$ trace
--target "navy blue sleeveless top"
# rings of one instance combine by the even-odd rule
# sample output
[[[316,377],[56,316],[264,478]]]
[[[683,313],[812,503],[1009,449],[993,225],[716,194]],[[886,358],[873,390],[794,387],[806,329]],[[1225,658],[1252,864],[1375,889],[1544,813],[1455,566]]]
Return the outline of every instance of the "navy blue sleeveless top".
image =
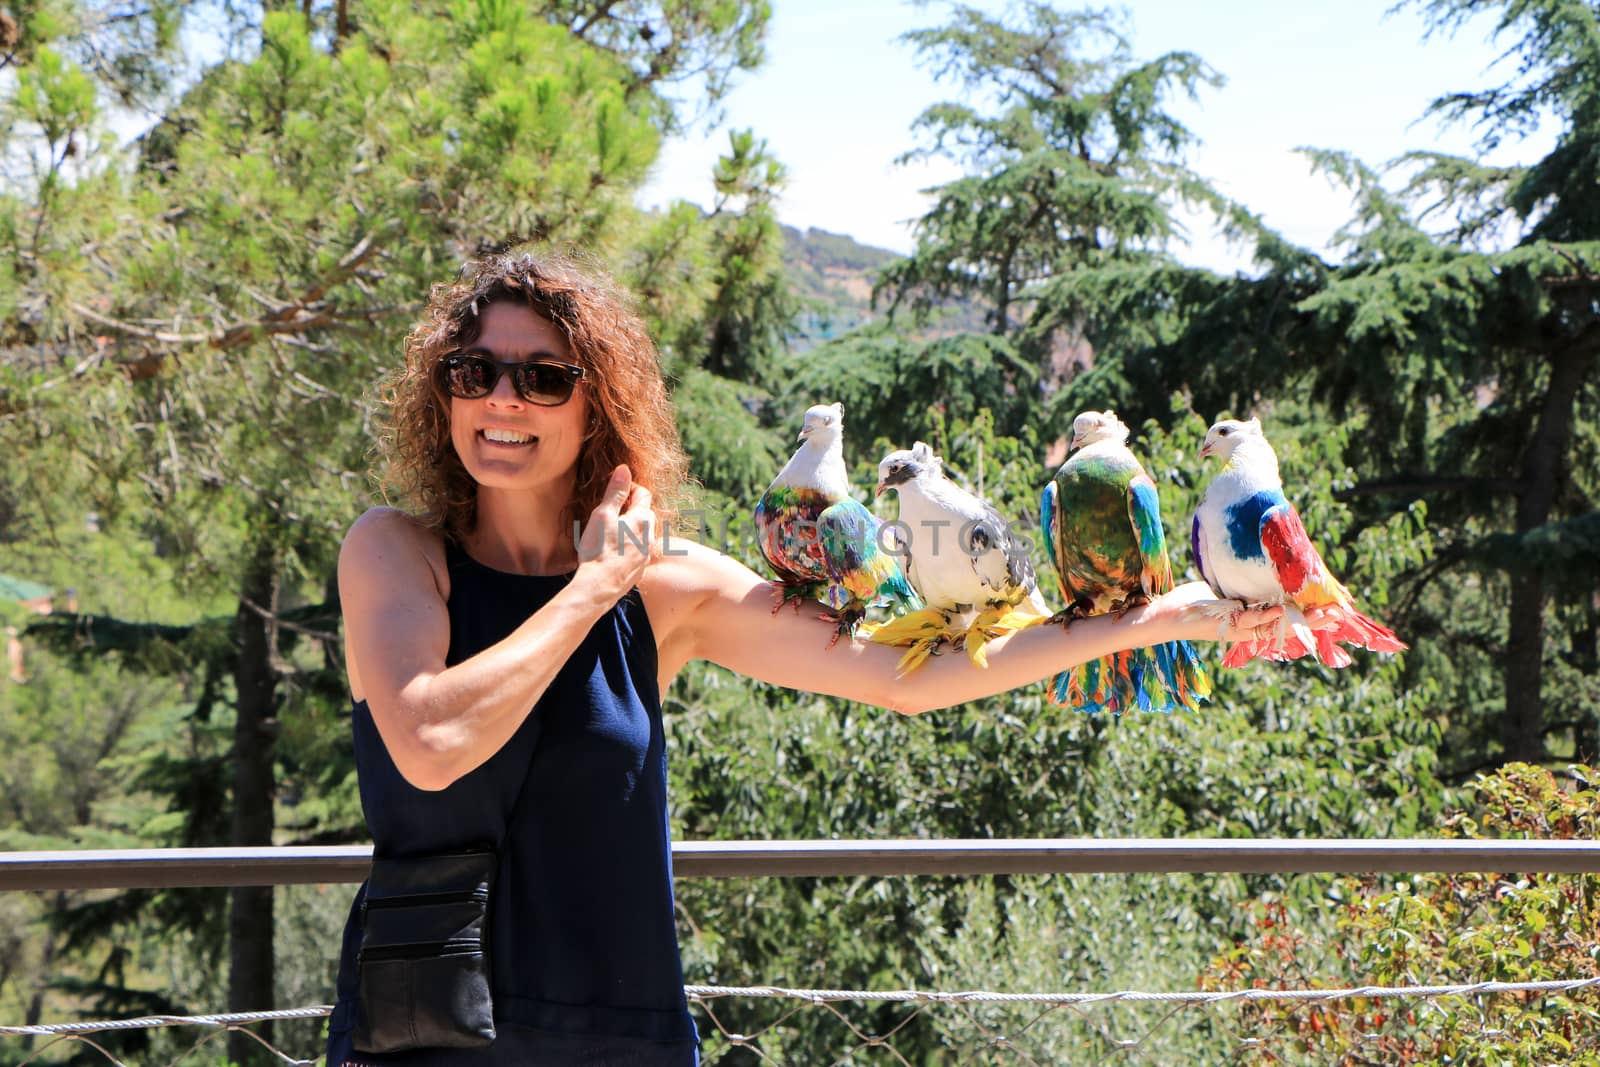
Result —
[[[512,738],[486,762],[439,792],[410,786],[390,758],[364,701],[353,705],[355,753],[363,811],[378,856],[404,857],[503,842],[492,900],[491,965],[498,1038],[486,1049],[375,1055],[351,1051],[349,1037],[356,1005],[354,970],[362,892],[358,892],[342,945],[336,1007],[330,1022],[327,1064],[467,1065],[604,1063],[630,1067],[680,1067],[696,1063],[697,1037],[686,1003],[676,939],[666,787],[666,765],[654,636],[636,588],[596,623]],[[448,541],[450,641],[447,664],[455,664],[505,638],[566,584],[571,576],[525,576],[491,570]]]

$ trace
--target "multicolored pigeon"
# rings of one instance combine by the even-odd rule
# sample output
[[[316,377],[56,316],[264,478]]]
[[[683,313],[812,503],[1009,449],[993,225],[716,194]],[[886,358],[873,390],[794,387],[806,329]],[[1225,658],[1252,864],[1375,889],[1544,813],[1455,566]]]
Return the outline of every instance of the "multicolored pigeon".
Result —
[[[922,606],[891,553],[878,518],[852,497],[843,457],[842,404],[816,405],[806,411],[798,449],[759,500],[754,514],[762,551],[777,576],[781,597],[775,611],[790,600],[815,598],[827,606],[837,618],[839,635],[853,635],[869,604],[886,603],[897,615]]]
[[[1257,605],[1282,605],[1286,611],[1273,638],[1236,643],[1227,650],[1222,665],[1235,668],[1254,658],[1284,661],[1312,654],[1328,667],[1343,667],[1353,662],[1340,641],[1378,652],[1397,652],[1407,647],[1393,632],[1359,612],[1349,591],[1329,573],[1293,505],[1284,497],[1276,454],[1262,433],[1258,418],[1243,422],[1226,418],[1210,426],[1200,455],[1221,457],[1225,464],[1207,488],[1192,524],[1193,552],[1201,574],[1230,611]],[[1305,612],[1322,609],[1339,620],[1334,627],[1313,632],[1305,624]]]
[[[1041,524],[1068,608],[1058,617],[1064,622],[1090,615],[1122,613],[1172,589],[1173,583],[1155,485],[1126,444],[1130,432],[1112,411],[1080,413],[1074,420],[1070,456],[1046,487],[1041,502]],[[1197,709],[1212,685],[1198,655],[1187,642],[1179,641],[1122,652],[1072,668],[1056,677],[1051,699],[1089,711]]]
[[[895,490],[899,497],[899,524],[890,527],[900,535],[906,575],[928,608],[872,630],[870,641],[911,647],[901,665],[902,672],[912,670],[944,640],[962,641],[970,659],[981,668],[987,665],[984,649],[989,640],[1043,621],[1051,612],[1040,595],[1026,544],[999,513],[977,497],[944,476],[941,460],[926,443],[917,442],[912,449],[893,451],[879,463],[878,495]]]

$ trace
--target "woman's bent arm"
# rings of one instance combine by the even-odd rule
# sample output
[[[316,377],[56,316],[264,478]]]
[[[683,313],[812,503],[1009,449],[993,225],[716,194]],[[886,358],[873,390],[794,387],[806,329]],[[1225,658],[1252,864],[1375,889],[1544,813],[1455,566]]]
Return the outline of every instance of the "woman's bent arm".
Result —
[[[450,637],[447,604],[428,559],[430,533],[399,512],[373,508],[353,525],[340,552],[339,579],[353,695],[366,700],[385,745],[401,774],[419,789],[440,790],[490,759],[515,733],[564,664],[594,626],[635,583],[646,562],[643,553],[615,543],[619,526],[649,522],[649,492],[636,490],[626,512],[620,510],[633,484],[614,478],[611,492],[591,519],[591,529],[613,541],[611,545],[592,544],[586,529],[584,559],[570,583],[503,640],[456,665],[445,667]]]

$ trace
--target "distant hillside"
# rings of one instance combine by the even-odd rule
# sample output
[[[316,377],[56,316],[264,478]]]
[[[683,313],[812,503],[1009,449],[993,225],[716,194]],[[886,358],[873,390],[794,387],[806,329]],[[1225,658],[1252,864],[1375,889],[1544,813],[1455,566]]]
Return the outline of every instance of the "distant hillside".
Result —
[[[790,348],[799,352],[885,316],[887,307],[871,308],[871,293],[879,271],[901,258],[897,253],[860,243],[851,237],[812,227],[804,231],[784,225],[786,267],[792,288],[805,304],[797,320],[799,333],[791,338]],[[915,329],[905,327],[910,336],[928,338],[962,332],[986,332],[981,305],[946,308],[932,322]]]
[[[785,265],[793,289],[805,305],[798,320],[800,334],[792,340],[792,347],[801,350],[838,336],[879,316],[871,310],[871,292],[878,271],[900,258],[895,252],[862,244],[847,236],[812,227],[804,231],[784,225]]]

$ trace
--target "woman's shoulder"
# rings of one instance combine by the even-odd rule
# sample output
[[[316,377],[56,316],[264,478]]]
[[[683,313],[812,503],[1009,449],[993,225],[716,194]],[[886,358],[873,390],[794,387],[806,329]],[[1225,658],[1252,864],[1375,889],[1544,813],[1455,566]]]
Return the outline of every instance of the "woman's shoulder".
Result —
[[[406,548],[428,552],[436,551],[443,557],[443,538],[442,533],[409,513],[393,507],[377,506],[369,509],[356,519],[347,532],[344,541],[344,550],[368,550],[390,548]]]
[[[448,570],[442,533],[414,516],[397,508],[380,506],[371,508],[356,519],[346,534],[340,552],[341,581],[369,577],[376,580],[391,581],[411,573],[431,572],[442,594],[448,596]]]
[[[428,525],[420,518],[404,510],[389,506],[373,506],[357,518],[351,526],[347,536],[354,535],[359,531],[362,536],[373,536],[379,531],[383,532],[377,536],[412,536],[422,538],[430,537],[442,543],[442,536],[438,530]]]

